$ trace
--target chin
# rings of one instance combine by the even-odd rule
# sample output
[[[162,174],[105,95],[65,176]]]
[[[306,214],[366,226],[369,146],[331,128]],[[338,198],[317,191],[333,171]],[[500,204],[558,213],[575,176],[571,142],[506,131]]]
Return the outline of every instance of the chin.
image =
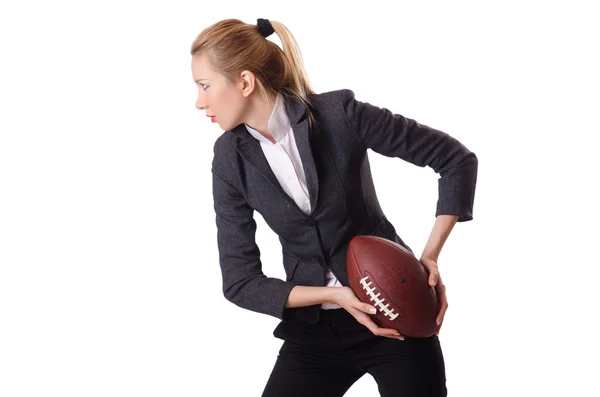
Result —
[[[222,121],[217,120],[216,124],[217,123],[221,129],[225,130],[225,131],[230,129],[233,128],[230,124],[231,123],[226,123]]]

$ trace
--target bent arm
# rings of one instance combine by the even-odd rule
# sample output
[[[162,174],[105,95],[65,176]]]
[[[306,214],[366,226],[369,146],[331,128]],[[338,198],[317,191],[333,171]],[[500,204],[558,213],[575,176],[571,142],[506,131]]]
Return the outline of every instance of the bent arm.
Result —
[[[218,250],[223,283],[223,293],[226,299],[240,307],[257,312],[270,315],[283,320],[285,308],[285,303],[291,290],[296,284],[275,278],[269,278],[262,271],[262,266],[260,258],[260,251],[255,241],[256,223],[253,217],[254,210],[247,203],[242,195],[228,180],[224,172],[213,165],[212,169],[213,179],[213,190],[214,208],[216,216]]]
[[[421,167],[428,166],[441,176],[438,181],[439,196],[435,216],[444,215],[457,215],[457,222],[473,220],[473,204],[477,177],[478,157],[455,138],[441,131],[434,129],[398,114],[394,114],[389,110],[356,100],[352,90],[345,89],[340,91],[343,110],[350,125],[363,143],[365,147],[388,157],[397,157]]]

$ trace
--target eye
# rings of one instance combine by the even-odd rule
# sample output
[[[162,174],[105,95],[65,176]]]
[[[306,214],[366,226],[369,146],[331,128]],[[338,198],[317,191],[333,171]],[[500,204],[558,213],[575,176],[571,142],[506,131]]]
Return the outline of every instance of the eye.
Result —
[[[205,90],[209,87],[207,85],[200,83],[201,86],[203,90]]]

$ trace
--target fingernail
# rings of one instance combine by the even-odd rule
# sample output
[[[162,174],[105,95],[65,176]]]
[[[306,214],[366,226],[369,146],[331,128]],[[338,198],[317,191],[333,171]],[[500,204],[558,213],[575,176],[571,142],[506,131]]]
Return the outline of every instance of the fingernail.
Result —
[[[402,337],[397,338],[400,340],[404,340],[404,339],[403,335]],[[398,333],[394,335],[399,336],[401,335]]]
[[[376,309],[374,308],[370,308],[370,313],[375,314],[376,314]]]

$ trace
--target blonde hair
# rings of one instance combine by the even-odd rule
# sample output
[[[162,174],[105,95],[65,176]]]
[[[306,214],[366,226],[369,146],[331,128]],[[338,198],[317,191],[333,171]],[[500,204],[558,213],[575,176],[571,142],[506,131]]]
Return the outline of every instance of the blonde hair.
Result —
[[[214,70],[225,76],[232,84],[243,70],[250,70],[256,77],[258,90],[269,104],[268,93],[276,95],[280,93],[298,98],[307,111],[310,129],[315,128],[314,115],[315,110],[308,98],[308,94],[314,94],[309,82],[300,50],[291,32],[280,22],[270,21],[275,32],[279,37],[283,46],[283,50],[276,44],[268,40],[259,32],[256,24],[249,24],[237,19],[226,19],[218,22],[204,29],[193,42],[191,49],[191,56],[206,55]]]

